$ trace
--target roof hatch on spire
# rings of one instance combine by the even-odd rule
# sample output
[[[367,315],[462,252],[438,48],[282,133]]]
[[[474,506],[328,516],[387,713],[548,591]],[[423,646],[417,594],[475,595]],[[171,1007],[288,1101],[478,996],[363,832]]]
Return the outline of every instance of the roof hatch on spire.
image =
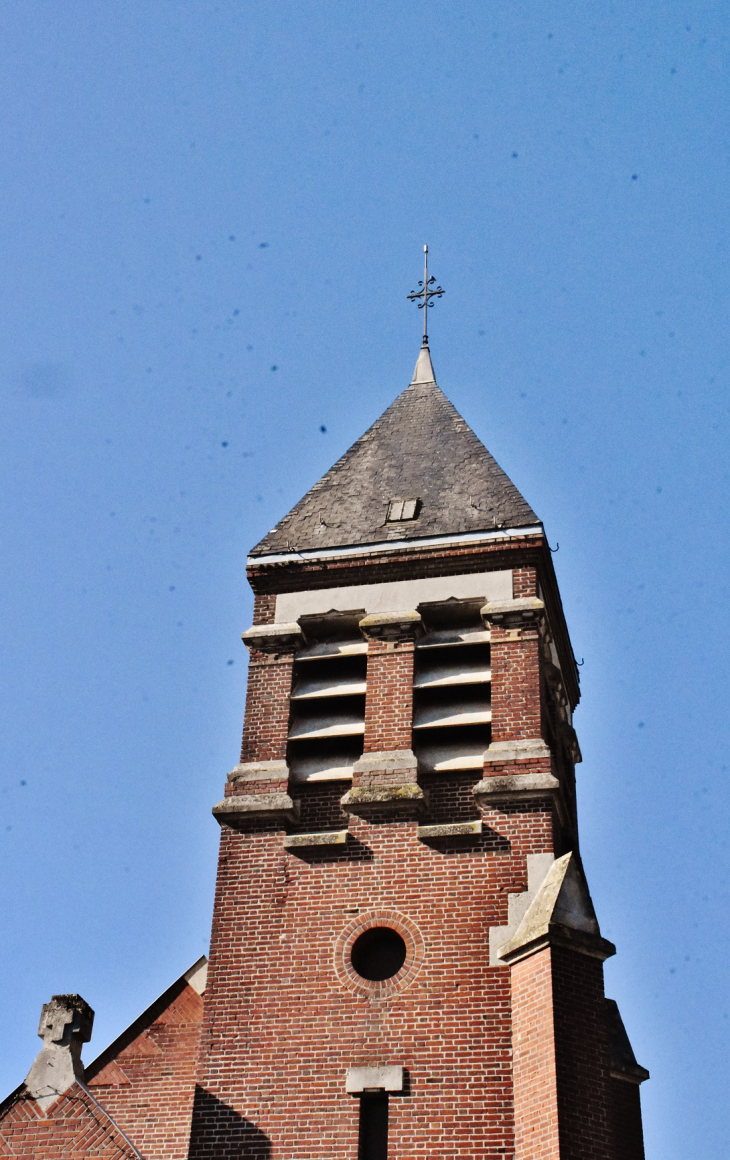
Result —
[[[412,381],[370,428],[253,549],[251,556],[339,547],[499,529],[535,526],[539,519],[504,472],[436,384],[428,346],[421,347]]]

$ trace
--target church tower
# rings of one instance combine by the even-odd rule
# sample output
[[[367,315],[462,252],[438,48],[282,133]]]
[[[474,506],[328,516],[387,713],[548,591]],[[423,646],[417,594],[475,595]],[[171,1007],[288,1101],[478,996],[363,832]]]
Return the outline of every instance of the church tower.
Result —
[[[253,625],[243,633],[250,665],[241,758],[213,812],[221,827],[221,847],[189,1156],[304,1160],[642,1160],[639,1084],[648,1074],[634,1058],[615,1003],[603,997],[603,961],[616,950],[601,934],[579,855],[574,771],[581,757],[571,718],[579,697],[578,676],[546,536],[536,514],[438,387],[425,338],[410,385],[359,440],[253,550],[247,564],[255,599]]]

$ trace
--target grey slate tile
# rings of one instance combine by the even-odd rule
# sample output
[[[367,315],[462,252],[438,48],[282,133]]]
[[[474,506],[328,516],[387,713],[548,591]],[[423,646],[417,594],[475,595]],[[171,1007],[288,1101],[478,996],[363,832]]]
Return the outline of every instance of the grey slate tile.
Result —
[[[339,460],[252,551],[251,556],[375,543],[393,539],[413,540],[425,537],[539,524],[537,516],[435,382],[413,383],[403,391],[364,435]],[[412,521],[386,523],[390,499],[419,497],[419,515]]]

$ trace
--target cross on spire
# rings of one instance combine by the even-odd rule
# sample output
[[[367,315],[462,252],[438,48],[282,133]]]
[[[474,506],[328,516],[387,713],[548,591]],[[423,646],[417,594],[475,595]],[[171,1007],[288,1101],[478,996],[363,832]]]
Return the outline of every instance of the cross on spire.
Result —
[[[428,347],[427,320],[427,309],[433,306],[432,298],[442,296],[445,292],[440,285],[435,286],[435,277],[428,278],[428,246],[424,244],[424,279],[418,283],[420,290],[411,292],[407,297],[410,301],[418,301],[418,308],[424,310],[423,346]]]

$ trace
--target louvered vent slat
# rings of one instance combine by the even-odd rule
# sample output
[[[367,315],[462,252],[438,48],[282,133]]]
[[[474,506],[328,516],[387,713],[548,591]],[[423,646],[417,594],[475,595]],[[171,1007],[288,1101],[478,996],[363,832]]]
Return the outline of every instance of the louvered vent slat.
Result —
[[[490,634],[467,619],[474,616],[473,610],[464,608],[464,623],[458,624],[458,610],[450,609],[451,623],[426,634],[418,643],[414,681],[414,746],[421,770],[433,773],[481,769],[485,750],[490,741],[491,703]]]
[[[330,639],[310,645],[295,657],[295,671],[291,705],[288,756],[291,778],[297,782],[352,779],[352,766],[362,753],[366,681],[366,643],[361,640]]]

